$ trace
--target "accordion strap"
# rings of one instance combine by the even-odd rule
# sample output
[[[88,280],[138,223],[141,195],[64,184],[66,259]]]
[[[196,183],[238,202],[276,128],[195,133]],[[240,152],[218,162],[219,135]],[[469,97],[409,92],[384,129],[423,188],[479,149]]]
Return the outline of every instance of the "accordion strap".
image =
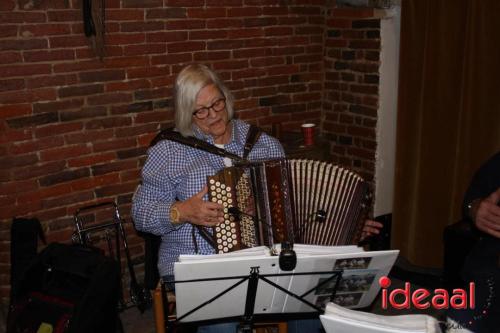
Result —
[[[257,126],[250,124],[250,127],[247,136],[245,146],[244,145],[243,159],[247,159],[248,156],[254,145],[258,140],[259,139],[262,132]]]

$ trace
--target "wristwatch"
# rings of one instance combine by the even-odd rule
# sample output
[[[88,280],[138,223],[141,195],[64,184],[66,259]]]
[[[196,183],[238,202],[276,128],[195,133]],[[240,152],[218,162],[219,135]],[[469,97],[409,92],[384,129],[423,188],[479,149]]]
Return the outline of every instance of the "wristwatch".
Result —
[[[181,223],[180,218],[180,213],[174,202],[170,209],[170,219],[171,223],[175,224],[179,224]]]

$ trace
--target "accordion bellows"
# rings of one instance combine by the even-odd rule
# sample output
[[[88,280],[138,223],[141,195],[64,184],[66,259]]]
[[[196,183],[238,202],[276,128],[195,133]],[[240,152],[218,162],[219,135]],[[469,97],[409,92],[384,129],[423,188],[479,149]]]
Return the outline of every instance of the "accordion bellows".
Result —
[[[279,159],[247,163],[223,169],[215,175],[208,177],[209,200],[224,205],[224,222],[213,228],[213,235],[217,253],[221,253],[261,245],[269,246],[286,241],[306,244],[329,245],[327,246],[354,244],[359,237],[369,199],[367,184],[360,176],[353,172],[328,162],[299,159]]]

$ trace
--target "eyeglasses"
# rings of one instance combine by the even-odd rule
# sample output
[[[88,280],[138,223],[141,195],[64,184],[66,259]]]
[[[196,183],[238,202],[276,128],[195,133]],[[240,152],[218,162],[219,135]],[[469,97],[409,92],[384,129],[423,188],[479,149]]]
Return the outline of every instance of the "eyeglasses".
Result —
[[[215,111],[215,112],[219,112],[224,110],[226,106],[226,99],[224,98],[219,98],[211,105],[207,107],[203,107],[196,110],[192,113],[192,115],[201,120],[206,118],[209,114],[209,110],[211,109]]]

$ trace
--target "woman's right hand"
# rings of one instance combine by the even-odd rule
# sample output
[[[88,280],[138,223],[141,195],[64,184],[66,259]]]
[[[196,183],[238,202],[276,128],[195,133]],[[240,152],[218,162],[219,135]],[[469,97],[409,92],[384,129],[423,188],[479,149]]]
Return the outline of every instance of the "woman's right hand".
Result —
[[[208,187],[204,186],[202,190],[193,196],[186,200],[177,202],[175,204],[180,214],[180,221],[205,226],[214,226],[224,221],[223,206],[220,204],[203,200],[203,198],[208,192]]]

